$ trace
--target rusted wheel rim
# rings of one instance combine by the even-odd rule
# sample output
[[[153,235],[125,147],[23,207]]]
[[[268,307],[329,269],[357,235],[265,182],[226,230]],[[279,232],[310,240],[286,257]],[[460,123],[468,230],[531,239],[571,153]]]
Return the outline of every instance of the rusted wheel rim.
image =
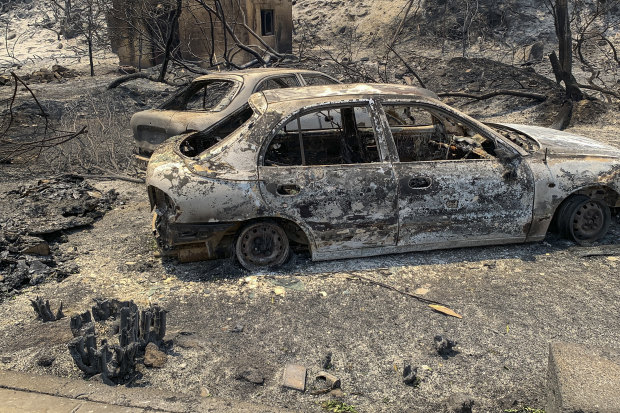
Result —
[[[279,226],[268,223],[261,223],[252,225],[244,230],[240,235],[238,246],[238,250],[241,259],[251,266],[262,267],[276,266],[282,263],[288,253],[288,240],[285,233]]]
[[[574,237],[579,240],[585,241],[595,239],[605,227],[605,213],[602,207],[598,202],[589,201],[582,204],[573,215],[572,230]]]

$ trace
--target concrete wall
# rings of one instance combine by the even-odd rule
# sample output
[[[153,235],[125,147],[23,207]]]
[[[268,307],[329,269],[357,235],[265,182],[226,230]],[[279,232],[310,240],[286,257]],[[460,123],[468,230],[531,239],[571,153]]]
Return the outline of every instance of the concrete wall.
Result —
[[[161,62],[161,50],[151,44],[148,38],[150,32],[161,38],[165,30],[165,21],[155,21],[153,12],[147,9],[161,3],[154,0],[131,0],[127,1],[113,0],[114,11],[108,18],[112,48],[119,56],[120,64],[147,67]],[[199,62],[205,67],[224,61],[224,52],[228,49],[229,57],[235,64],[242,64],[253,59],[252,55],[237,48],[230,34],[225,32],[223,24],[213,16],[211,20],[208,11],[195,0],[184,0],[183,9],[178,21],[178,43],[181,57],[187,60]],[[247,24],[263,41],[278,52],[287,53],[292,50],[292,0],[221,0],[227,22],[233,29],[240,42],[249,45],[260,45],[259,41],[240,24],[245,16]],[[261,36],[261,9],[273,11],[274,35]],[[205,0],[206,4],[215,9],[214,0]]]
[[[261,36],[262,40],[277,51],[283,53],[290,53],[292,50],[292,33],[293,29],[292,18],[292,4],[291,0],[246,0],[246,4],[247,16],[246,14],[247,23],[256,34],[261,35],[261,9],[273,9],[275,30],[274,35],[268,36]],[[252,44],[260,44],[254,37],[250,40]]]
[[[113,0],[112,5],[112,12],[106,16],[108,25],[109,36],[111,43],[112,51],[117,54],[121,65],[131,65],[137,67],[151,67],[154,63],[153,48],[149,39],[146,21],[138,15],[140,8],[137,0]]]

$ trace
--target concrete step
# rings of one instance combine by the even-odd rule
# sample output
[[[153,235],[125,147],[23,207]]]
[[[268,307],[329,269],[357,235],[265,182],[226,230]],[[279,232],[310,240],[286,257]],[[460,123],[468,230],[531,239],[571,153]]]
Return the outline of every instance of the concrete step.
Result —
[[[177,413],[186,412],[214,412],[249,413],[253,412],[280,413],[286,411],[279,408],[211,397],[190,396],[154,388],[130,388],[123,386],[108,386],[102,383],[8,371],[0,371],[0,412],[5,413],[81,413],[90,412],[97,413],[104,412],[137,413],[153,411]]]
[[[547,386],[548,390],[546,413],[620,413],[620,350],[609,348],[601,348],[593,349],[578,344],[562,343],[550,343]]]

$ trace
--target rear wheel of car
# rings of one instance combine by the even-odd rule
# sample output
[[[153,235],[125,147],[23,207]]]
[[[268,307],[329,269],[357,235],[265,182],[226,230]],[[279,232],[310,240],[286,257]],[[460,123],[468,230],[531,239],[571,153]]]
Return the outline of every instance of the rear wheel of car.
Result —
[[[288,259],[290,250],[288,237],[285,232],[277,223],[270,221],[262,221],[250,224],[244,227],[239,234],[235,246],[235,252],[237,259],[242,266],[249,270],[260,270],[274,268],[283,264]]]
[[[611,220],[611,214],[609,206],[602,200],[593,199],[584,195],[575,195],[565,201],[559,212],[559,228],[561,235],[574,241],[579,244],[588,244],[600,239],[607,233]]]

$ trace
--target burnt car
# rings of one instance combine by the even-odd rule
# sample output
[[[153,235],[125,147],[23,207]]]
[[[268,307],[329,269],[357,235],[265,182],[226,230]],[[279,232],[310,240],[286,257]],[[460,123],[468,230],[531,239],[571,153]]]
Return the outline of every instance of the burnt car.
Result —
[[[157,108],[138,112],[132,116],[130,123],[135,141],[134,153],[139,164],[145,165],[153,151],[160,143],[173,136],[192,131],[200,131],[227,117],[230,133],[250,117],[252,113],[246,102],[253,93],[269,89],[334,84],[339,82],[323,73],[307,70],[272,68],[262,68],[223,72],[197,77],[187,86],[178,91]]]
[[[230,251],[243,267],[252,270],[277,266],[287,261],[291,247],[307,246],[313,260],[340,259],[409,251],[541,241],[552,224],[563,235],[579,243],[587,243],[603,238],[610,224],[612,212],[620,207],[620,150],[583,137],[535,126],[484,124],[442,103],[431,91],[408,86],[355,84],[272,90],[254,94],[249,100],[252,116],[222,140],[219,126],[169,139],[152,156],[147,169],[147,184],[153,215],[153,225],[162,247],[172,253],[197,247],[208,257]]]

